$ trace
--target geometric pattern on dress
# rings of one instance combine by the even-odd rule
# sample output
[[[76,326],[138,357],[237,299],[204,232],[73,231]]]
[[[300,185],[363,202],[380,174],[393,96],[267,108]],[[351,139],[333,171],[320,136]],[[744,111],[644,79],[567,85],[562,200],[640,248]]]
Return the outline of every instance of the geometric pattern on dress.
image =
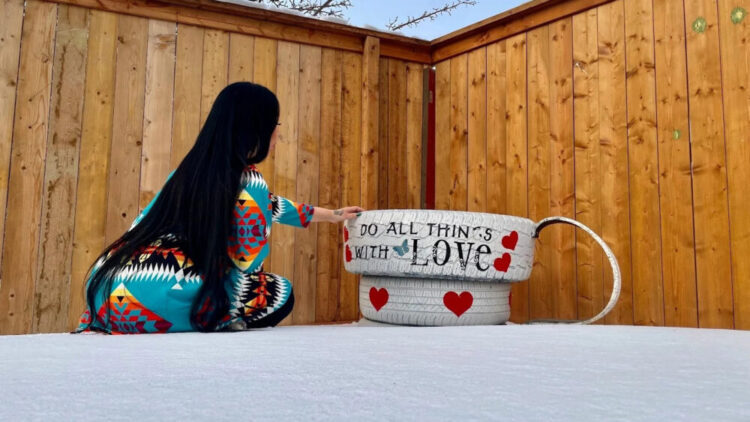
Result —
[[[266,221],[265,216],[257,203],[247,191],[243,189],[240,193],[236,202],[233,212],[233,228],[228,240],[228,252],[230,257],[241,270],[247,270],[261,251],[267,242],[266,235]]]
[[[173,324],[148,309],[139,302],[121,282],[112,292],[110,296],[110,318],[111,334],[118,334],[159,333],[166,333]],[[106,303],[101,306],[98,314],[102,320],[106,320]]]
[[[221,326],[225,326],[240,320],[250,323],[261,319],[271,314],[283,306],[289,298],[292,288],[291,283],[287,280],[274,274],[263,272],[244,273],[239,271],[235,274],[232,273],[234,290],[229,312],[231,318]]]
[[[309,205],[305,204],[297,204],[297,211],[300,219],[300,223],[303,227],[307,227],[310,223],[312,219],[313,207]]]
[[[186,256],[178,241],[174,236],[164,235],[151,242],[148,246],[138,248],[128,261],[115,273],[114,282],[163,283],[169,283],[170,289],[181,290],[187,283],[201,283],[203,278],[190,258]]]
[[[305,228],[309,225],[312,219],[313,211],[313,207],[309,205],[300,203],[299,205],[293,201],[283,197],[271,194],[272,198],[272,217],[273,221],[282,224]]]

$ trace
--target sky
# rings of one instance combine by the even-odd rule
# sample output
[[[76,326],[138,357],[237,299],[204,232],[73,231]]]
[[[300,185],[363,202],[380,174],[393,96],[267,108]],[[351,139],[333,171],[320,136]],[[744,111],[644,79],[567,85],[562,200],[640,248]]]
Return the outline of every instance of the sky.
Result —
[[[476,5],[461,5],[450,14],[444,14],[431,21],[427,20],[413,27],[403,28],[399,32],[407,36],[427,40],[431,40],[508,10],[526,2],[526,0],[476,0]],[[418,16],[425,12],[441,7],[451,2],[451,0],[352,0],[352,7],[344,11],[344,18],[352,25],[362,27],[373,27],[387,32],[386,26],[394,17],[398,17],[400,22],[408,16]],[[258,7],[258,3],[254,3],[250,0],[218,0],[221,1]]]
[[[476,5],[471,6],[463,5],[453,11],[451,15],[442,15],[434,20],[423,22],[415,27],[405,28],[399,31],[408,36],[429,40],[434,39],[510,9],[526,2],[525,0],[476,0]],[[352,0],[353,7],[345,12],[350,24],[361,27],[367,25],[386,30],[386,24],[394,17],[398,16],[401,22],[406,16],[418,16],[424,11],[445,5],[451,0]]]

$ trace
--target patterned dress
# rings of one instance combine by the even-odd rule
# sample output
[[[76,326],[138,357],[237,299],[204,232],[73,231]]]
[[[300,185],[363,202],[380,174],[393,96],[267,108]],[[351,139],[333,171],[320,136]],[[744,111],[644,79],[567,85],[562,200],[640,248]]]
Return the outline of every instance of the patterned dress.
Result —
[[[290,313],[294,302],[291,282],[284,277],[263,271],[262,265],[269,252],[268,240],[273,222],[303,228],[310,224],[314,210],[312,206],[300,203],[272,194],[258,169],[251,164],[242,173],[241,184],[233,213],[232,232],[228,244],[228,253],[234,265],[224,272],[224,284],[230,300],[230,309],[218,325],[217,330],[274,326]],[[97,319],[89,330],[102,331],[114,334],[159,333],[193,331],[190,321],[190,309],[203,280],[190,258],[185,255],[176,236],[169,233],[138,249],[115,275],[110,292],[101,292],[95,299],[95,307],[102,320],[106,320],[106,294],[110,297],[110,320],[106,327]],[[132,224],[131,229],[139,223],[157,199],[158,194]],[[80,319],[79,332],[89,322],[91,315],[86,310]],[[102,259],[95,264],[94,272],[104,263]]]

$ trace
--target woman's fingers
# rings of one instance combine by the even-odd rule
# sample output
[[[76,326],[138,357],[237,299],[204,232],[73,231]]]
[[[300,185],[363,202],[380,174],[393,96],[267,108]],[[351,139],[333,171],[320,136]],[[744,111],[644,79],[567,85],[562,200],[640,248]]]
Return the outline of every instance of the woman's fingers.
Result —
[[[334,218],[335,222],[341,222],[353,219],[357,217],[360,212],[364,211],[364,209],[358,206],[348,206],[335,211],[334,212]]]

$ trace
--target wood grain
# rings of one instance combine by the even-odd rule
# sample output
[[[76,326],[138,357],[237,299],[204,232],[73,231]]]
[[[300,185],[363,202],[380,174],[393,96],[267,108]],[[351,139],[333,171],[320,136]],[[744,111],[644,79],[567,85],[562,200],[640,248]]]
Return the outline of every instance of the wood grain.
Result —
[[[379,61],[379,72],[378,76],[379,82],[379,99],[378,122],[379,129],[378,150],[378,209],[388,209],[388,181],[389,159],[388,147],[389,137],[389,63],[389,59],[381,57]]]
[[[671,17],[684,15],[683,2],[654,2],[654,25],[658,143],[659,151],[659,182],[663,260],[665,325],[693,327],[698,326],[693,221],[690,134],[688,117],[685,39],[685,28],[683,20]]]
[[[736,7],[742,7],[746,12],[750,11],[750,4],[749,0],[737,1],[718,0],[720,42],[727,166],[730,229],[734,308],[734,328],[746,330],[750,329],[750,262],[746,257],[750,255],[750,216],[747,211],[747,205],[750,201],[750,193],[745,185],[750,178],[750,83],[748,79],[750,74],[750,20],[747,16],[738,23],[734,23],[731,18],[733,10],[737,14]],[[721,295],[728,295],[724,290]],[[723,282],[720,287],[725,288]]]
[[[732,328],[734,324],[732,296],[728,292],[732,291],[732,275],[727,187],[726,151],[723,121],[722,89],[718,21],[716,3],[710,0],[685,0],[685,26],[689,29],[687,35],[687,66],[693,169],[693,186],[698,307],[698,322],[700,327],[713,328]],[[706,26],[702,33],[691,29],[697,18],[705,18]]]
[[[46,156],[49,121],[50,96],[57,15],[57,5],[36,1],[26,1],[25,20],[21,36],[21,46],[18,73],[18,86],[10,164],[3,261],[0,293],[0,334],[18,334],[27,333],[31,330],[34,302],[34,290],[39,247],[40,219],[44,181],[44,161]]]
[[[343,60],[341,51],[323,48],[322,55],[321,87],[320,146],[318,193],[317,205],[329,209],[337,209],[341,207],[341,158],[342,68]],[[341,230],[338,225],[328,224],[320,224],[318,228],[317,253],[317,271],[315,317],[316,322],[330,322],[336,320],[339,304],[339,286],[342,269]]]
[[[342,87],[342,142],[341,146],[342,176],[341,188],[342,198],[342,205],[346,206],[359,204],[361,200],[361,140],[362,108],[361,104],[362,96],[362,60],[360,55],[353,53],[345,52],[343,56]],[[340,306],[337,320],[342,321],[359,319],[358,296],[358,276],[343,270],[339,293]]]
[[[520,34],[506,40],[506,103],[507,117],[506,132],[507,146],[506,155],[507,170],[506,174],[507,196],[507,214],[528,217],[528,206],[527,177],[528,165],[527,112],[527,70],[526,34]],[[523,322],[529,319],[529,290],[528,283],[514,283],[511,289],[511,322]]]
[[[299,87],[300,45],[287,42],[278,42],[278,55],[277,78],[278,85],[277,94],[281,109],[279,135],[275,148],[275,155],[284,159],[274,160],[274,179],[270,189],[272,193],[294,201],[296,196],[297,174],[296,169],[297,165],[299,126]],[[294,272],[295,260],[293,251],[295,246],[295,235],[293,227],[275,223],[272,230],[271,240],[272,250],[276,252],[270,266],[270,271],[284,277],[289,278],[295,288]],[[290,325],[293,318],[286,318],[280,325]]]
[[[47,137],[47,155],[45,161],[44,186],[41,219],[41,233],[37,263],[32,325],[31,332],[61,332],[67,328],[68,301],[63,299],[69,296],[71,266],[79,152],[82,120],[83,98],[80,94],[84,88],[88,30],[88,10],[62,5],[58,9],[58,21],[56,30],[54,63],[52,73],[52,88],[49,118],[49,133]]]
[[[575,193],[575,219],[598,233],[602,233],[602,192],[600,184],[602,176],[602,149],[600,145],[599,114],[599,51],[597,27],[598,23],[597,9],[593,9],[572,17],[573,32],[574,91]],[[589,236],[581,233],[576,235],[577,309],[579,319],[587,319],[593,317],[604,307],[603,284],[603,272],[604,256],[600,246]]]
[[[551,215],[550,181],[551,177],[550,138],[550,47],[549,26],[542,26],[527,33],[528,65],[528,216],[535,222]],[[529,319],[553,318],[555,309],[553,284],[557,276],[551,266],[552,260],[552,228],[542,231],[536,242],[533,269],[528,283],[529,295]]]
[[[506,128],[508,113],[506,95],[507,66],[506,61],[506,41],[500,41],[487,46],[487,68],[486,72],[487,78],[486,86],[487,94],[486,104],[487,110],[486,124],[487,148],[487,212],[506,214],[507,180],[507,157],[506,153],[508,141]]]
[[[373,37],[366,37],[362,59],[362,67],[363,71],[362,80],[363,85],[362,110],[363,114],[362,131],[362,155],[361,162],[363,167],[362,190],[362,207],[366,209],[378,209],[379,171],[379,161],[380,157],[379,144],[379,75],[380,53],[380,43],[378,39]]]
[[[105,247],[107,205],[107,182],[109,172],[113,123],[113,115],[115,87],[117,15],[98,11],[90,11],[88,51],[86,66],[86,79],[84,92],[83,127],[81,137],[77,196],[76,203],[74,240],[68,320],[68,329],[74,329],[77,325],[81,314],[85,309],[85,284],[89,270]]]
[[[227,84],[242,81],[252,81],[254,69],[254,45],[255,37],[233,33],[229,33],[229,56]]]
[[[219,92],[227,85],[229,53],[229,33],[218,30],[207,30],[204,32],[203,49],[202,82],[201,83],[201,116],[200,125],[203,126]]]
[[[320,147],[321,111],[321,79],[322,53],[320,47],[308,46],[301,46],[299,63],[299,130],[297,160],[297,184],[295,198],[295,202],[315,205],[318,199]],[[294,267],[295,304],[291,321],[295,324],[307,324],[315,322],[316,288],[316,280],[318,258],[316,248],[318,224],[312,224],[306,228],[295,230]]]
[[[599,116],[601,171],[601,176],[599,184],[602,197],[601,237],[610,247],[618,260],[621,271],[622,281],[621,294],[616,306],[605,318],[605,322],[611,324],[633,324],[633,288],[631,258],[630,191],[628,182],[628,121],[626,97],[625,27],[624,2],[619,0],[600,7],[597,12],[598,24],[599,68]],[[608,300],[612,290],[612,271],[604,264],[603,300]]]
[[[467,187],[468,159],[468,150],[467,146],[468,136],[468,120],[467,116],[468,108],[468,58],[466,54],[450,59],[451,72],[450,91],[451,106],[449,116],[450,124],[449,166],[445,169],[450,171],[450,183],[446,186],[449,190],[449,209],[453,210],[466,211],[468,198]]]
[[[174,23],[151,20],[149,24],[148,53],[146,68],[145,100],[143,118],[143,141],[141,161],[140,191],[139,212],[145,208],[160,190],[165,182],[170,172],[169,165],[170,161],[172,130],[172,110],[174,85],[175,47],[176,36]]]
[[[148,21],[142,18],[119,15],[117,29],[117,44],[111,157],[108,181],[108,192],[117,192],[107,197],[107,220],[105,236],[105,244],[111,244],[130,228],[139,211],[139,184],[141,173],[141,156],[142,152],[147,50],[148,42]]]
[[[451,108],[451,61],[447,60],[436,64],[435,99],[435,170],[435,208],[439,210],[450,210],[450,200],[451,172],[447,171],[450,167],[451,157],[450,151],[451,139],[451,126],[450,122]]]
[[[405,161],[406,165],[406,182],[407,186],[405,207],[411,209],[422,209],[422,177],[423,161],[423,138],[422,134],[423,128],[423,64],[411,62],[406,64],[406,73],[405,100],[406,106],[404,122],[406,127],[405,141],[406,145]]]
[[[396,59],[389,59],[388,126],[388,183],[387,187],[388,209],[401,209],[407,207],[407,189],[408,185],[407,176],[406,112],[406,63]]]
[[[0,233],[5,233],[5,222],[10,164],[11,158],[11,148],[13,136],[13,128],[14,112],[17,94],[20,50],[21,44],[24,7],[24,0],[4,0],[0,12],[0,79],[0,120]],[[3,240],[4,236],[0,235],[0,251],[3,251]],[[2,253],[0,253],[0,266],[2,263]]]
[[[632,248],[632,257],[635,323],[639,325],[664,325],[664,309],[661,258],[661,241],[658,182],[658,152],[657,143],[652,1],[648,0],[630,0],[625,10],[626,46],[626,73],[628,126],[628,148],[630,195],[631,242],[639,246]]]
[[[254,46],[253,71],[253,82],[264,86],[278,95],[276,86],[277,78],[278,46],[278,41],[266,38],[256,37]],[[274,187],[274,173],[275,175],[274,163],[275,151],[271,150],[268,154],[267,158],[258,164],[257,168],[262,174],[269,187]],[[270,269],[273,265],[273,244],[271,244],[269,251],[263,265],[264,269]]]
[[[572,48],[573,44],[572,19],[566,18],[553,22],[549,27],[550,63],[549,129],[550,133],[550,214],[571,218],[575,218],[575,178],[573,127],[573,105]],[[575,245],[576,233],[573,227],[566,225],[555,225],[547,229],[550,233],[550,266],[552,270],[551,287],[554,299],[554,317],[561,319],[575,319],[577,314],[576,263]]]
[[[194,145],[201,127],[201,88],[203,56],[204,28],[180,24],[178,28],[176,52],[172,138],[170,158],[170,168],[175,170]],[[201,68],[201,72],[196,71]]]
[[[481,48],[468,53],[468,117],[467,128],[468,132],[467,147],[468,164],[467,169],[467,190],[468,200],[467,207],[468,211],[485,212],[487,207],[487,84],[486,80],[487,66],[487,53],[486,48]]]

